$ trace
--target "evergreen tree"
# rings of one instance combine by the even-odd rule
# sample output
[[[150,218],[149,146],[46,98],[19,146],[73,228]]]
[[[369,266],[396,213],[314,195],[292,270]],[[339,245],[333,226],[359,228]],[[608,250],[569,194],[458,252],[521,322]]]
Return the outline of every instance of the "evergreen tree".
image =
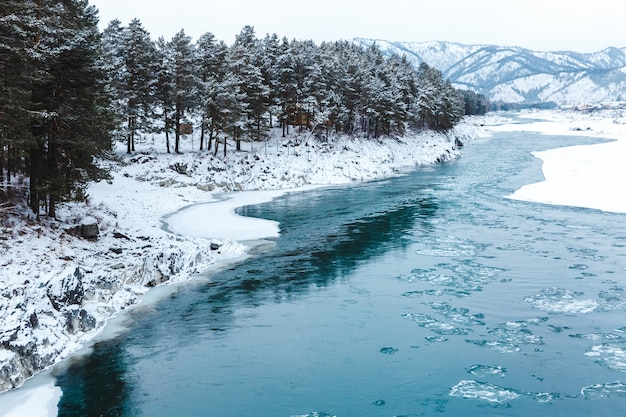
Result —
[[[160,116],[163,123],[161,128],[157,128],[156,131],[165,133],[166,147],[167,153],[170,153],[170,133],[174,118],[175,96],[175,81],[172,69],[173,67],[172,60],[173,54],[171,51],[171,45],[165,41],[163,37],[159,37],[156,44],[157,50],[157,59],[155,63],[155,82],[154,86],[155,100],[155,105],[161,112]]]
[[[12,173],[23,168],[22,163],[24,152],[31,144],[30,125],[31,93],[33,78],[32,57],[27,52],[32,49],[36,36],[35,3],[21,0],[6,0],[0,6],[0,204],[9,196],[9,192]]]
[[[288,132],[288,127],[290,119],[290,115],[295,111],[295,105],[297,101],[297,83],[295,75],[295,58],[291,46],[286,38],[283,38],[281,47],[280,54],[277,58],[275,71],[277,80],[276,90],[274,94],[278,108],[278,112],[282,129],[282,136],[285,137]]]
[[[113,132],[113,139],[121,141],[127,139],[127,124],[128,118],[126,102],[125,83],[126,74],[127,74],[125,62],[125,33],[127,29],[123,27],[121,22],[116,19],[109,22],[109,23],[102,33],[102,45],[104,64],[104,71],[106,79],[107,88],[113,100],[113,104],[114,112],[117,117],[116,124],[116,128]]]
[[[248,104],[245,100],[247,95],[241,89],[242,81],[239,75],[232,72],[228,71],[221,82],[217,85],[216,92],[216,101],[220,104],[218,121],[216,129],[219,133],[220,129],[223,133],[223,152],[225,157],[227,152],[227,136],[230,134],[236,141],[240,137],[241,133],[247,122],[247,117],[246,113]],[[217,154],[219,142],[218,137],[216,137],[215,148],[214,154]]]
[[[113,84],[117,89],[117,97],[123,105],[123,109],[127,122],[126,130],[127,148],[128,153],[134,152],[136,135],[140,132],[145,133],[152,129],[154,102],[154,95],[153,91],[156,56],[156,50],[148,32],[143,27],[139,19],[133,19],[128,26],[122,33],[121,40],[123,44],[121,49],[124,64],[118,77],[121,82]]]
[[[240,143],[242,135],[246,135],[251,140],[260,140],[266,137],[269,126],[267,117],[269,110],[269,87],[265,84],[261,69],[261,59],[259,43],[254,34],[254,29],[250,26],[245,26],[237,37],[228,54],[229,70],[240,80],[239,91],[243,93],[246,104],[244,122],[242,126],[234,131],[236,142],[236,149],[240,151]]]
[[[45,203],[48,215],[54,218],[57,203],[63,199],[84,197],[84,188],[88,181],[104,178],[107,173],[97,165],[96,158],[104,155],[111,147],[109,133],[112,127],[110,98],[106,92],[100,37],[97,27],[97,10],[85,0],[42,1],[37,10],[40,32],[36,35],[35,51],[41,55],[38,64],[40,77],[33,85],[32,94],[36,117],[32,121],[33,144],[30,148],[30,188],[31,206],[38,215],[40,203]]]
[[[226,45],[222,42],[217,42],[214,35],[210,33],[206,33],[198,39],[195,47],[197,56],[198,74],[198,86],[200,113],[201,119],[200,150],[203,149],[206,129],[209,128],[209,140],[207,145],[207,149],[211,148],[216,126],[215,119],[218,114],[219,103],[217,101],[215,92],[218,84],[223,78],[224,74],[224,61],[227,50]]]
[[[189,36],[185,35],[184,30],[180,30],[170,41],[168,50],[172,54],[171,61],[173,65],[172,72],[174,80],[173,86],[174,104],[175,153],[180,153],[180,130],[181,120],[185,117],[185,112],[193,110],[197,104],[197,93],[198,85],[194,65],[194,50]]]

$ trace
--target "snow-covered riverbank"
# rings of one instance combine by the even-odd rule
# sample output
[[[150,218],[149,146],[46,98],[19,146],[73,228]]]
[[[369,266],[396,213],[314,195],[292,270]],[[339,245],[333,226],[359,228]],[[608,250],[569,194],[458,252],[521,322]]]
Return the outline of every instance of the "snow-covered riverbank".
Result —
[[[261,202],[302,186],[340,184],[391,176],[415,165],[436,163],[460,156],[455,140],[465,141],[485,133],[481,119],[468,119],[453,132],[445,135],[428,132],[414,137],[380,141],[371,140],[341,139],[329,144],[295,136],[284,140],[277,136],[263,146],[238,152],[231,150],[226,158],[219,154],[192,152],[194,137],[186,138],[187,152],[179,155],[168,154],[150,141],[139,145],[136,153],[130,156],[119,153],[120,163],[112,166],[113,180],[90,186],[88,203],[63,205],[59,210],[57,221],[42,220],[38,222],[25,216],[13,216],[2,226],[0,248],[0,390],[14,389],[31,376],[67,357],[94,338],[113,315],[138,303],[150,286],[187,280],[218,263],[243,256],[247,247],[239,241],[275,235],[278,227],[271,224],[261,228],[233,215],[234,207]],[[162,218],[186,206],[207,202],[217,202],[209,218],[193,219],[194,237],[176,235],[163,230]],[[98,220],[99,236],[94,240],[81,239],[72,233],[85,217]],[[13,401],[8,393],[0,396],[2,415],[25,415],[23,400]],[[36,397],[47,403],[59,395],[29,395],[27,415],[44,415],[45,404],[36,404]],[[189,225],[180,225],[171,229],[189,235]],[[248,190],[229,202],[227,192]]]
[[[493,129],[499,131],[527,131],[553,135],[568,135],[596,137],[615,140],[605,144],[568,147],[532,153],[543,162],[542,170],[546,181],[527,185],[518,190],[510,197],[515,199],[550,204],[591,208],[609,212],[626,213],[626,198],[621,191],[626,180],[626,110],[607,110],[590,113],[570,112],[549,112],[525,113],[525,117],[536,117],[546,120],[527,124],[494,126]]]

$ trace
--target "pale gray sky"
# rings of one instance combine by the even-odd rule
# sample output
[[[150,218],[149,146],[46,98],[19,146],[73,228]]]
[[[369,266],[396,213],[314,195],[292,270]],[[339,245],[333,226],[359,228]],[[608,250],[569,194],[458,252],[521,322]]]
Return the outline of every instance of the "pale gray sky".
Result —
[[[467,44],[493,44],[505,46],[517,46],[546,51],[569,50],[580,52],[595,52],[610,46],[626,47],[626,2],[621,0],[414,0],[223,0],[90,0],[100,11],[101,29],[116,17],[125,25],[134,17],[138,17],[154,39],[163,36],[168,39],[181,29],[195,39],[205,32],[210,32],[230,45],[245,24],[254,26],[257,36],[262,38],[269,32],[292,39],[311,39],[318,43],[322,41],[347,40],[357,37],[381,39],[392,41],[411,41],[422,42],[434,40],[450,41]]]

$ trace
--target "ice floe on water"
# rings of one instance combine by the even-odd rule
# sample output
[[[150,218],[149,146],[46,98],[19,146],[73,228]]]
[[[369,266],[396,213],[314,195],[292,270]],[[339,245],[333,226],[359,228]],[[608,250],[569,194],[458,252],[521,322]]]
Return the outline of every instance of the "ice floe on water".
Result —
[[[523,397],[532,399],[540,403],[545,403],[550,402],[559,397],[559,394],[547,393],[531,393],[503,387],[484,382],[480,382],[475,380],[463,380],[451,388],[449,395],[452,397],[458,397],[466,399],[475,399],[489,404],[495,406],[508,406],[508,403]]]
[[[451,289],[430,289],[432,290],[427,290],[411,291],[403,293],[402,296],[409,298],[416,298],[424,296],[434,296],[438,297],[449,296],[460,298],[468,297],[471,293],[467,291],[462,291]]]
[[[603,311],[626,310],[626,289],[621,287],[614,286],[606,290],[600,291],[598,297],[600,300],[600,309]]]
[[[613,396],[626,397],[626,385],[619,381],[615,381],[610,383],[598,384],[587,386],[581,389],[581,395],[586,399],[594,400],[597,399],[604,399]]]
[[[502,378],[506,377],[507,372],[506,368],[501,366],[485,365],[476,364],[471,366],[467,369],[468,373],[478,377],[494,376]]]
[[[464,326],[481,325],[486,324],[481,320],[484,319],[484,315],[479,313],[474,315],[469,314],[470,310],[466,308],[459,308],[451,306],[448,302],[429,302],[423,304],[430,307],[433,311],[446,317],[447,319]]]
[[[597,298],[590,298],[582,292],[576,291],[572,291],[561,288],[551,288],[543,290],[540,294],[526,297],[524,301],[532,307],[549,313],[560,314],[587,314],[600,311],[605,311],[626,310],[626,289],[621,287],[614,286],[608,289],[598,292]]]
[[[474,291],[482,291],[484,286],[495,281],[504,270],[503,269],[486,266],[473,259],[462,259],[456,264],[446,263],[437,264],[435,268],[424,269],[418,268],[412,270],[409,274],[401,275],[398,279],[408,283],[425,282],[433,286],[451,287],[451,289],[442,289],[440,293],[434,292],[409,292],[404,296],[439,295],[453,295],[458,297],[462,297],[468,295]]]
[[[446,302],[428,302],[422,304],[429,307],[436,313],[443,316],[443,321],[426,314],[420,313],[406,313],[401,316],[405,319],[413,321],[422,327],[440,335],[468,335],[473,330],[466,328],[475,325],[484,325],[482,314],[470,315],[470,309],[454,307]]]
[[[546,321],[546,318],[538,318],[536,319],[517,321],[512,321],[501,324],[493,328],[488,333],[495,339],[475,340],[467,340],[467,342],[480,347],[485,347],[500,353],[515,353],[521,351],[523,346],[540,346],[544,344],[543,338],[532,333],[529,327],[531,325],[536,326]]]
[[[424,338],[426,339],[425,340],[430,343],[438,343],[447,342],[448,340],[449,339],[442,336],[428,336]]]
[[[380,349],[379,352],[383,354],[392,355],[398,352],[399,350],[399,349],[392,347],[384,347]]]
[[[585,356],[586,356],[592,359],[598,364],[612,371],[621,372],[626,372],[626,341],[622,341],[615,343],[605,343],[591,347],[590,349],[585,352]]]
[[[420,248],[416,250],[417,255],[443,257],[472,257],[476,256],[481,252],[485,250],[489,245],[476,242],[466,239],[460,238],[453,236],[440,237],[438,236],[430,236],[420,241]]]
[[[438,320],[428,315],[420,313],[406,313],[401,316],[405,319],[413,321],[421,327],[440,335],[466,335],[472,331],[466,328],[458,327],[453,323],[445,321]]]
[[[596,311],[599,307],[599,303],[595,299],[583,298],[584,292],[572,291],[559,288],[550,288],[544,290],[539,294],[532,296],[525,297],[525,302],[534,308],[550,313],[573,314],[587,314]]]

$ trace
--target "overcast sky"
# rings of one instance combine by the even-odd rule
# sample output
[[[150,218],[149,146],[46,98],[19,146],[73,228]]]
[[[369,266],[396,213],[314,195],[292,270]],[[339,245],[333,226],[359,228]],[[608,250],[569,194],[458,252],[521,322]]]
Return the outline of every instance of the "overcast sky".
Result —
[[[392,41],[409,41],[424,42],[434,40],[448,41],[466,44],[493,44],[505,46],[520,46],[536,50],[551,51],[568,50],[580,52],[595,52],[611,46],[626,47],[626,3],[622,0],[428,0],[221,0],[90,0],[100,11],[101,29],[111,20],[117,18],[125,25],[134,17],[138,17],[154,39],[164,35],[167,40],[182,29],[194,39],[206,32],[211,32],[219,39],[231,44],[244,25],[254,26],[257,37],[262,38],[268,33],[291,39],[310,39],[318,43],[324,41],[347,40],[357,37],[381,39]]]

